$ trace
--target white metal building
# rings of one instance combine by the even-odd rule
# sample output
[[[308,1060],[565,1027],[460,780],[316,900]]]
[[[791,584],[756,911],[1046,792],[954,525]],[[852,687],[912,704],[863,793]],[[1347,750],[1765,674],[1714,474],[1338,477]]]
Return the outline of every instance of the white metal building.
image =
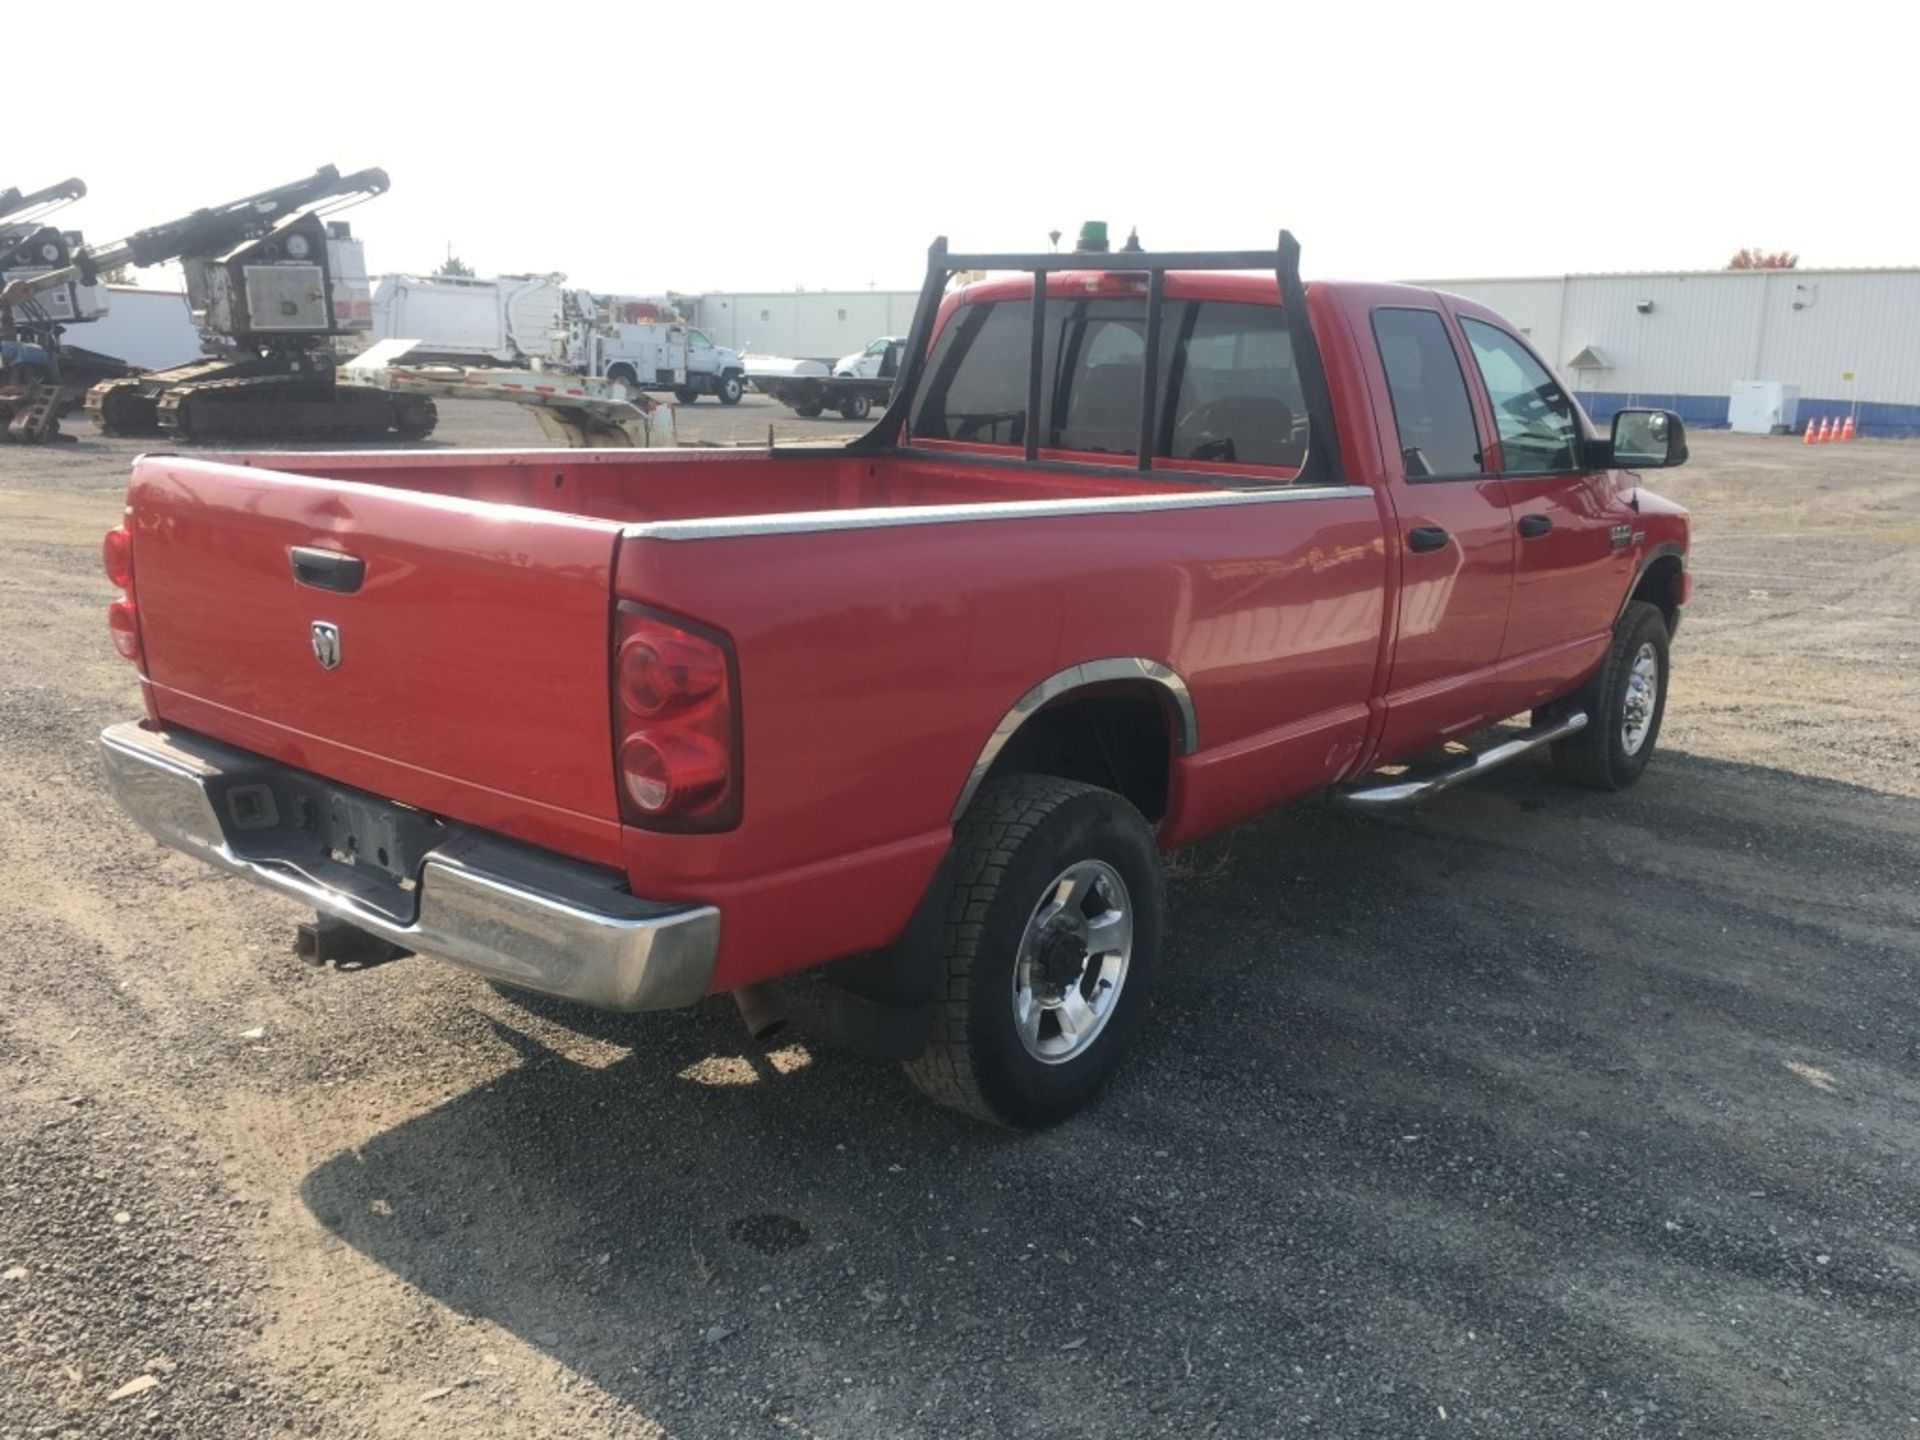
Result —
[[[1920,268],[1868,270],[1768,270],[1576,275],[1530,278],[1427,280],[1415,282],[1479,299],[1509,318],[1555,366],[1598,420],[1627,404],[1660,404],[1700,427],[1727,424],[1729,395],[1738,381],[1772,381],[1799,388],[1798,423],[1854,412],[1861,431],[1871,435],[1920,436]],[[762,354],[831,358],[852,352],[878,336],[906,334],[917,297],[912,291],[717,292],[684,302],[694,320],[717,343]]]
[[[1480,300],[1522,328],[1598,419],[1627,404],[1655,404],[1674,409],[1691,425],[1725,425],[1729,393],[1737,381],[1771,381],[1799,387],[1798,423],[1856,412],[1861,431],[1875,435],[1920,435],[1920,268],[1868,270],[1770,270],[1578,275],[1522,279],[1442,280],[1416,282]]]
[[[692,322],[715,343],[741,352],[802,358],[835,358],[862,350],[875,338],[905,335],[910,327],[917,298],[916,291],[719,292],[680,299]]]

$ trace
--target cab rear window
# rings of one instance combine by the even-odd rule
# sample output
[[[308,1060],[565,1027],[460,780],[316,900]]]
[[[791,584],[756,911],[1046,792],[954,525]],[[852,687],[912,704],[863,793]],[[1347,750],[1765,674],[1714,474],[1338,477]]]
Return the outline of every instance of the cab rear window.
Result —
[[[1031,326],[1031,301],[972,304],[955,313],[935,346],[912,427],[914,437],[1022,446],[1026,436],[1028,393],[1027,376]]]
[[[1156,459],[1264,467],[1299,467],[1307,449],[1304,399],[1282,311],[1273,305],[1188,300],[1168,302],[1163,316],[1151,422],[1151,453]],[[1147,328],[1145,297],[1050,298],[1042,350],[1040,449],[1096,456],[1136,458],[1141,440]],[[1020,447],[1027,443],[1032,302],[1011,300],[970,304],[955,314],[936,343],[910,432],[916,438]]]

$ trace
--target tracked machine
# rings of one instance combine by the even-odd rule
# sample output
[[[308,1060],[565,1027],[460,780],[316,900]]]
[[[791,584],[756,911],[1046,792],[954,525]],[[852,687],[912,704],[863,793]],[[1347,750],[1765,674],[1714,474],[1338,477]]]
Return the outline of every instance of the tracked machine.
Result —
[[[87,411],[109,435],[163,434],[187,442],[243,439],[344,441],[423,437],[433,430],[437,416],[431,399],[336,383],[337,339],[349,331],[339,285],[342,257],[357,252],[346,225],[323,216],[387,191],[387,173],[375,168],[346,175],[329,165],[302,179],[137,232],[114,245],[75,257],[85,282],[111,266],[180,262],[185,274],[189,305],[202,338],[204,358],[182,366],[100,383],[87,396]]]
[[[133,374],[133,368],[109,357],[61,345],[61,335],[66,325],[95,318],[98,311],[93,292],[72,281],[26,284],[53,272],[68,272],[81,236],[45,222],[48,215],[86,196],[86,184],[74,178],[29,193],[12,186],[0,190],[0,288],[13,302],[0,305],[0,437],[27,443],[59,437],[58,419],[96,380]]]

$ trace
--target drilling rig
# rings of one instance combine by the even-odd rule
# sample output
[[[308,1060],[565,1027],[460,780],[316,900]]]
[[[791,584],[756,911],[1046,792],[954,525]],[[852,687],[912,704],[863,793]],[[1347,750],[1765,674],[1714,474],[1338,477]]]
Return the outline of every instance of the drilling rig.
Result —
[[[41,247],[49,242],[43,232],[52,229],[42,224],[45,216],[85,196],[87,192],[85,183],[75,177],[37,191],[24,193],[16,187],[0,188],[0,269],[29,268],[53,263],[57,256],[44,253]],[[56,238],[62,232],[52,231]]]
[[[59,438],[58,419],[94,382],[132,374],[135,368],[113,358],[62,344],[60,335],[68,324],[93,320],[102,312],[96,290],[80,281],[72,265],[83,242],[79,233],[45,223],[46,216],[87,195],[86,185],[76,177],[27,194],[15,187],[0,189],[0,291],[15,298],[0,307],[0,438],[31,441]]]
[[[383,194],[390,184],[384,170],[371,169],[344,175],[330,164],[299,180],[147,228],[104,247],[80,249],[70,266],[13,282],[0,292],[0,314],[64,283],[93,284],[99,273],[122,264],[143,267],[177,260],[185,273],[189,305],[205,357],[189,364],[96,384],[87,396],[87,409],[101,429],[111,435],[160,434],[188,442],[257,439],[367,440],[393,435],[413,440],[431,432],[437,419],[431,399],[336,384],[336,338],[345,333],[335,301],[337,257],[354,243],[345,223],[322,218],[332,211]]]

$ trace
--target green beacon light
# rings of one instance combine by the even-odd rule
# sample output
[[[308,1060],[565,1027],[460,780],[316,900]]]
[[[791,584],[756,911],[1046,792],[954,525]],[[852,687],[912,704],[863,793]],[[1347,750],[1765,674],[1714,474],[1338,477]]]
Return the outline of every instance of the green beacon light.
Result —
[[[1103,221],[1086,221],[1082,226],[1075,244],[1076,252],[1104,253],[1110,250],[1107,224]]]

